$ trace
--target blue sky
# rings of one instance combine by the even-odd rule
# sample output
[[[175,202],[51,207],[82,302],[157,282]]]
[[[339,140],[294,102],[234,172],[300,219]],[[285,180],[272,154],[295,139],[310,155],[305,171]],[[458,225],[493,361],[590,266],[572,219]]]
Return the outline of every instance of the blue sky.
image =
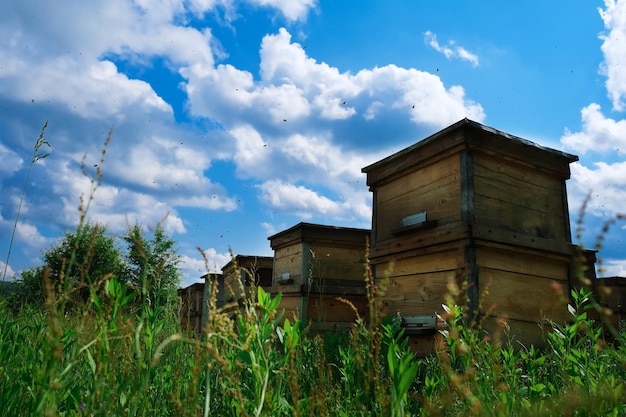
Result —
[[[585,243],[591,246],[605,221],[626,210],[626,0],[490,2],[278,0],[95,0],[88,2],[61,0],[52,5],[33,0],[0,2],[0,264],[2,268],[34,144],[43,123],[49,121],[46,137],[52,145],[50,156],[33,167],[8,269],[10,277],[40,262],[40,254],[77,223],[79,196],[88,191],[89,181],[81,174],[80,162],[86,152],[88,168],[97,163],[108,129],[115,127],[104,167],[104,180],[91,207],[90,216],[119,234],[136,221],[147,227],[160,222],[178,242],[186,285],[206,272],[198,246],[206,254],[211,270],[219,270],[229,259],[229,253],[272,255],[267,237],[302,221],[365,228],[371,225],[371,197],[360,169],[466,117],[512,134],[580,156],[567,187],[574,221],[586,194],[592,192],[585,219]],[[626,276],[625,227],[619,222],[611,227],[601,252],[605,274]]]

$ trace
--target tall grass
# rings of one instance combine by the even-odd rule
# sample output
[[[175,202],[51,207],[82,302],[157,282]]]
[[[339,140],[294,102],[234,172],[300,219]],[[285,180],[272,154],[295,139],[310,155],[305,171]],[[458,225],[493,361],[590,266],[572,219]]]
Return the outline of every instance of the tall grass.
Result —
[[[49,153],[40,150],[44,145],[50,148],[51,146],[49,142],[45,139],[45,131],[49,123],[46,121],[41,130],[39,136],[34,145],[33,152],[22,189],[14,223],[10,239],[2,276],[2,281],[5,281],[7,273],[14,240],[18,224],[22,206],[32,169],[36,162],[37,162],[48,157]]]
[[[255,302],[248,302],[234,319],[216,309],[211,311],[203,340],[187,337],[178,327],[178,320],[145,303],[138,311],[132,295],[114,278],[109,278],[102,298],[97,296],[81,310],[59,311],[56,296],[50,293],[45,309],[26,308],[16,316],[0,303],[0,414],[9,416],[28,415],[55,416],[101,415],[244,416],[399,416],[411,415],[486,416],[622,416],[626,411],[626,350],[624,343],[601,344],[598,325],[586,316],[589,294],[582,290],[573,293],[572,320],[566,324],[554,324],[555,330],[547,335],[548,349],[515,349],[511,346],[496,347],[465,324],[464,310],[456,305],[447,305],[443,316],[450,327],[441,336],[437,356],[418,359],[409,351],[401,330],[388,323],[374,329],[359,321],[344,338],[307,337],[304,323],[284,318],[277,308],[281,296],[272,297],[259,288]],[[380,334],[381,350],[376,356],[375,335]]]
[[[467,313],[455,298],[461,291],[453,286],[440,314],[448,328],[435,336],[439,345],[435,356],[418,358],[409,350],[406,337],[395,322],[380,316],[381,293],[385,291],[385,281],[374,282],[366,256],[365,278],[369,308],[369,319],[359,317],[346,334],[308,335],[306,324],[279,311],[280,295],[270,296],[261,288],[234,313],[217,309],[217,280],[209,277],[208,319],[200,340],[180,330],[178,317],[168,308],[137,300],[138,295],[113,276],[91,278],[90,298],[81,306],[67,309],[65,288],[48,284],[44,307],[26,306],[16,314],[0,300],[0,415],[12,416],[368,416],[621,416],[626,415],[626,345],[622,334],[612,343],[603,342],[599,323],[590,318],[591,293],[583,288],[572,292],[571,319],[568,323],[552,323],[554,330],[546,334],[546,349],[517,347],[485,338],[477,327],[467,326]],[[81,222],[102,176],[99,168],[90,194],[81,206]]]

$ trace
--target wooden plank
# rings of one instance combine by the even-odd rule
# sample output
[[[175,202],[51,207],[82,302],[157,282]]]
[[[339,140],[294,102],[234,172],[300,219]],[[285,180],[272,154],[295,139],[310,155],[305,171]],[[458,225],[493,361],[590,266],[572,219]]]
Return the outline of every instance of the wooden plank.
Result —
[[[438,226],[432,229],[422,230],[400,236],[396,236],[376,242],[376,245],[370,249],[370,259],[375,260],[381,258],[398,258],[416,256],[422,254],[435,252],[443,250],[447,247],[453,248],[459,246],[460,242],[470,238],[469,229],[465,226],[459,221]]]
[[[380,183],[400,177],[412,170],[417,166],[422,166],[428,163],[432,163],[458,153],[464,146],[463,140],[465,128],[455,130],[436,134],[437,137],[435,141],[432,136],[378,162],[362,169],[362,171],[367,173],[367,186],[374,187]]]
[[[474,173],[474,158],[472,153],[464,149],[460,156],[460,166],[461,170],[460,177],[460,193],[459,206],[461,220],[464,225],[470,225],[474,223],[475,209]]]
[[[445,271],[422,274],[406,275],[389,279],[388,283],[382,282],[378,284],[380,288],[389,285],[382,296],[383,304],[383,314],[394,316],[399,312],[403,315],[422,315],[440,313],[442,310],[441,304],[445,301],[445,296],[448,292],[448,283],[452,281],[456,281],[456,271]]]
[[[556,259],[544,256],[543,257],[541,252],[535,253],[526,253],[512,249],[506,249],[486,247],[479,247],[477,254],[477,261],[478,265],[496,270],[507,271],[532,276],[546,278],[563,281],[567,281],[569,274],[569,264],[563,259]]]
[[[564,282],[533,276],[480,267],[480,287],[482,311],[492,310],[494,315],[520,320],[541,322],[546,318],[559,322],[563,322],[569,318],[566,302],[561,302],[555,290],[554,284],[562,284]]]
[[[378,216],[376,220],[378,241],[391,237],[392,231],[402,225],[401,221],[403,217],[419,212],[426,211],[428,220],[436,220],[439,225],[458,220],[460,216],[460,187],[453,177],[447,177],[428,186],[423,191],[417,190],[400,195],[395,198],[384,201],[378,200],[374,203],[378,205],[377,212]]]
[[[434,335],[412,335],[408,337],[409,342],[408,345],[411,351],[417,355],[418,357],[422,357],[434,355],[436,352],[437,341],[442,335],[436,334]]]
[[[304,294],[312,294],[310,295],[324,294],[337,296],[360,295],[366,295],[365,281],[345,281],[347,282],[363,284],[359,286],[351,285],[344,285],[333,283],[338,280],[329,280],[331,283],[327,283],[325,279],[321,281],[316,281],[308,285],[301,286],[301,292]]]
[[[533,208],[507,202],[503,200],[491,198],[483,196],[476,196],[475,201],[475,223],[506,230],[515,231],[533,236],[550,239],[558,239],[567,242],[567,238],[563,230],[563,226],[565,219],[562,212],[559,211],[547,212],[540,207]]]
[[[297,243],[292,245],[282,247],[274,251],[274,259],[278,259],[289,256],[302,253],[302,246],[301,241]]]
[[[328,245],[322,246],[312,245],[312,252],[310,269],[311,275],[314,280],[319,281],[327,278],[359,281],[363,281],[364,272],[365,245],[365,241],[362,248],[329,247]]]
[[[382,185],[377,188],[377,200],[381,202],[393,199],[400,195],[407,194],[411,194],[415,191],[426,189],[432,184],[442,180],[446,181],[455,182],[459,182],[459,156],[456,154],[429,164],[417,167],[413,171],[405,173],[406,174]]]
[[[301,306],[301,296],[290,296],[283,294],[281,301],[278,307],[279,311],[284,309],[285,311],[284,318],[289,318],[292,322],[295,317],[299,319],[301,318],[300,304]]]
[[[290,255],[285,256],[275,259],[273,274],[274,285],[279,285],[281,278],[284,273],[290,273],[290,279],[293,280],[293,283],[298,285],[303,283],[302,258],[300,253],[295,253]]]
[[[505,134],[501,132],[473,131],[467,129],[465,138],[470,149],[489,155],[493,155],[502,160],[524,166],[536,171],[542,171],[546,172],[550,175],[565,179],[569,178],[570,174],[569,163],[579,160],[577,156],[568,154],[554,150],[548,150],[538,145],[527,142],[520,138],[513,139],[511,135]]]
[[[487,334],[490,340],[494,343],[499,343],[503,346],[507,346],[510,343],[516,349],[530,348],[531,344],[537,347],[546,347],[545,338],[548,332],[552,331],[552,328],[547,321],[538,323],[493,316],[483,318],[482,328]]]
[[[474,152],[474,171],[476,176],[483,178],[488,178],[495,179],[504,184],[509,185],[512,189],[533,192],[544,192],[547,190],[558,191],[562,180],[560,177],[551,176],[544,172],[521,165],[509,160],[504,160],[495,155],[488,155],[481,152]]]
[[[392,276],[411,276],[426,273],[448,271],[454,271],[464,265],[463,254],[456,247],[453,250],[441,251],[408,258],[397,259],[394,263],[392,271]]]
[[[352,306],[340,300],[334,296],[316,296],[312,295],[308,297],[308,317],[312,322],[353,322],[357,317],[353,307],[357,309],[361,318],[366,318],[367,312],[367,300],[365,297],[349,296],[341,297],[352,303]]]
[[[516,231],[506,230],[490,226],[477,224],[472,228],[472,232],[476,241],[481,245],[486,246],[491,242],[505,246],[509,245],[517,249],[522,250],[526,248],[531,251],[542,251],[546,257],[552,254],[569,257],[573,255],[573,246],[565,241],[554,239],[549,239]]]
[[[243,284],[239,278],[238,274],[233,273],[225,277],[224,287],[225,295],[225,301],[228,302],[241,299],[241,298],[245,297],[245,289]]]
[[[476,222],[484,224],[516,230],[541,237],[567,240],[566,227],[568,220],[568,214],[563,202],[561,190],[562,184],[562,179],[509,162],[505,163],[492,157],[477,155],[474,168],[475,172],[474,182],[475,192],[475,210]]]

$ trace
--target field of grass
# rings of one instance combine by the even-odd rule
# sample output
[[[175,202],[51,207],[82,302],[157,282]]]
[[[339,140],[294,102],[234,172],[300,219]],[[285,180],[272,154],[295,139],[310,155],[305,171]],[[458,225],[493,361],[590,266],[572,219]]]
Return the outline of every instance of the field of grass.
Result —
[[[467,326],[467,316],[452,295],[443,306],[447,328],[437,335],[437,355],[418,359],[408,348],[407,339],[393,321],[378,316],[380,299],[375,295],[371,273],[365,268],[369,307],[369,321],[357,320],[347,334],[308,335],[306,325],[287,317],[278,309],[280,296],[272,297],[259,288],[255,298],[247,300],[234,318],[216,308],[217,283],[213,283],[203,339],[196,339],[181,331],[179,317],[171,304],[161,306],[146,294],[152,277],[142,273],[140,286],[130,287],[110,274],[103,277],[87,277],[82,287],[69,286],[70,280],[54,284],[44,272],[45,300],[42,305],[11,303],[9,298],[0,299],[0,416],[386,416],[626,416],[626,344],[624,332],[615,334],[611,344],[603,339],[600,324],[590,319],[589,310],[597,308],[589,292],[583,289],[572,292],[569,323],[553,323],[543,349],[497,343],[498,338],[485,336],[476,326]],[[89,196],[80,202],[81,228],[94,193],[102,178],[103,153]],[[68,261],[68,270],[76,258],[74,252]]]
[[[302,322],[286,320],[281,326],[281,312],[277,310],[279,296],[272,298],[260,288],[256,299],[249,300],[235,320],[217,310],[212,296],[205,338],[198,340],[181,333],[176,314],[135,299],[131,292],[112,278],[103,283],[105,291],[99,296],[94,291],[89,302],[68,308],[65,295],[49,292],[44,307],[26,307],[17,313],[0,302],[0,414],[8,416],[106,416],[432,416],[626,416],[626,346],[621,339],[609,345],[600,337],[600,327],[586,316],[590,294],[583,290],[573,293],[572,322],[557,326],[547,337],[547,348],[541,351],[532,347],[496,346],[474,329],[464,327],[464,310],[450,302],[445,307],[448,330],[439,335],[438,355],[417,359],[407,348],[406,339],[394,325],[374,317],[368,323],[356,322],[349,334],[308,337]],[[372,310],[376,308],[376,300],[370,300]]]

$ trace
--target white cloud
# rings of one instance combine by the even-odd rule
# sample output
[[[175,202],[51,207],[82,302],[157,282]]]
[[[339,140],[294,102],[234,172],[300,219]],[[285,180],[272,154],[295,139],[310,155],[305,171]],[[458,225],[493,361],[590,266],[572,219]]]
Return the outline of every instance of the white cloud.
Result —
[[[261,51],[260,81],[256,82],[249,72],[239,70],[229,65],[219,65],[215,68],[204,65],[194,65],[180,72],[186,79],[185,88],[190,98],[191,112],[218,120],[228,129],[246,123],[252,123],[261,134],[298,128],[303,129],[321,130],[330,129],[329,123],[340,121],[355,123],[369,122],[377,118],[387,118],[391,112],[397,117],[408,115],[414,123],[444,126],[467,116],[481,122],[485,117],[482,107],[478,104],[466,99],[464,89],[458,85],[447,89],[438,76],[413,69],[405,69],[392,65],[362,70],[355,74],[339,72],[337,68],[318,62],[307,56],[301,45],[292,42],[290,33],[282,27],[277,34],[265,36],[262,42]],[[352,138],[341,138],[343,142],[358,141],[356,136]],[[361,130],[356,125],[354,131]]]
[[[23,243],[27,244],[31,247],[35,248],[44,246],[50,242],[50,239],[43,236],[39,231],[36,226],[19,221],[17,224],[16,233],[16,239]]]
[[[468,51],[468,50],[463,47],[456,45],[456,41],[449,41],[446,46],[442,46],[437,39],[436,35],[430,31],[424,33],[424,39],[425,43],[444,55],[448,60],[455,58],[469,62],[474,67],[479,66],[479,59],[477,55]]]
[[[626,95],[626,49],[623,42],[626,38],[626,1],[612,0],[605,0],[605,10],[599,9],[606,28],[609,32],[600,36],[603,41],[602,48],[604,56],[604,61],[602,67],[602,71],[607,77],[606,86],[608,94],[613,104],[613,108],[619,111],[624,110],[626,103],[624,99]]]
[[[185,254],[181,256],[180,266],[185,280],[181,283],[183,287],[187,287],[195,282],[199,282],[201,277],[208,273],[216,273],[221,274],[221,268],[231,261],[232,256],[229,252],[223,253],[219,253],[215,248],[210,248],[202,251],[203,253],[196,252],[194,255]]]
[[[595,162],[592,169],[579,163],[575,163],[571,164],[572,177],[568,184],[569,207],[575,211],[579,210],[587,196],[590,192],[592,199],[588,202],[587,211],[589,214],[603,218],[608,218],[612,217],[616,214],[624,211],[623,201],[626,201],[626,177],[623,172],[626,172],[626,162],[613,163]]]
[[[268,181],[259,186],[261,193],[260,198],[269,208],[283,212],[294,214],[304,219],[310,218],[314,216],[319,216],[340,217],[344,213],[344,209],[341,203],[338,203],[303,186],[298,186],[280,181]]]
[[[316,5],[316,0],[247,0],[251,3],[261,6],[269,6],[278,9],[289,21],[303,20],[307,17],[308,11]]]
[[[574,210],[579,209],[589,192],[592,197],[588,204],[587,210],[591,215],[606,219],[612,217],[617,213],[624,211],[621,202],[626,201],[626,162],[591,162],[582,161],[572,164],[572,180],[568,183],[570,207]],[[592,103],[581,109],[582,131],[573,133],[568,128],[560,140],[566,147],[582,154],[592,152],[598,155],[602,154],[614,160],[616,155],[626,155],[626,120],[615,120],[604,115],[599,104]],[[623,109],[622,99],[626,91],[626,52],[622,41],[626,36],[626,1],[605,0],[606,9],[600,11],[609,34],[601,37],[604,41],[602,47],[604,56],[603,71],[607,77],[606,85],[608,93],[612,100],[614,109],[618,110]]]
[[[267,236],[272,236],[282,230],[284,230],[284,228],[278,228],[274,225],[270,223],[266,222],[262,222],[261,225]]]
[[[43,191],[44,183],[33,189],[33,197],[22,210],[30,230],[23,229],[23,236],[37,243],[41,233],[33,219],[38,215],[56,226],[72,227],[78,219],[78,196],[87,194],[90,184],[77,166],[84,151],[91,153],[85,164],[89,168],[98,163],[101,132],[114,123],[116,129],[104,169],[105,179],[90,207],[90,218],[107,224],[112,232],[124,232],[128,222],[152,225],[164,218],[167,233],[185,233],[188,226],[182,218],[183,207],[230,211],[239,207],[223,186],[210,178],[213,160],[224,159],[234,162],[237,175],[262,184],[258,189],[267,207],[307,218],[314,216],[362,221],[370,216],[370,198],[359,169],[386,154],[365,149],[366,144],[380,149],[381,137],[372,127],[384,133],[389,149],[413,136],[416,127],[441,127],[466,116],[481,122],[484,118],[483,108],[467,98],[461,86],[445,86],[437,75],[391,65],[352,72],[340,72],[338,68],[310,57],[285,28],[262,38],[259,77],[218,60],[226,56],[210,30],[188,27],[189,19],[214,11],[226,20],[237,18],[235,0],[95,0],[91,2],[61,1],[50,7],[33,0],[0,3],[0,48],[2,99],[53,113],[63,126],[49,131],[56,155],[41,177],[53,178],[54,185]],[[186,109],[199,125],[208,120],[215,130],[189,131],[189,126],[177,125],[171,105],[147,82],[122,73],[123,65],[148,70],[156,57],[177,77],[183,77],[182,90],[189,95]],[[317,6],[314,0],[248,0],[253,6],[274,8],[291,21],[302,20]],[[0,175],[15,173],[25,162],[24,155],[9,154],[0,149]],[[15,201],[15,184],[11,184],[12,192],[6,201]],[[389,133],[389,125],[398,130]]]
[[[604,152],[608,151],[626,154],[626,120],[620,120],[618,121],[605,117],[601,111],[601,107],[597,103],[592,103],[581,110],[581,116],[583,124],[583,131],[574,133],[566,129],[561,141],[565,146],[577,152],[584,154],[590,151],[597,152]]]
[[[4,173],[12,174],[22,168],[24,163],[24,159],[17,154],[17,153],[0,143],[0,159],[2,162],[0,165],[0,176]]]
[[[6,93],[23,102],[33,101],[40,102],[57,103],[66,107],[69,111],[74,112],[83,117],[109,119],[114,115],[118,121],[124,119],[124,110],[131,106],[138,106],[142,111],[172,112],[171,107],[160,98],[146,82],[138,80],[131,80],[125,75],[118,73],[116,66],[108,61],[94,62],[85,69],[85,64],[59,57],[38,65],[26,64],[11,74],[6,74]]]
[[[626,259],[603,259],[601,264],[597,266],[599,266],[598,277],[626,277]]]
[[[0,272],[4,277],[5,269],[5,265],[6,267],[6,281],[10,281],[14,279],[15,277],[15,273],[11,267],[11,266],[2,261],[0,261]]]

